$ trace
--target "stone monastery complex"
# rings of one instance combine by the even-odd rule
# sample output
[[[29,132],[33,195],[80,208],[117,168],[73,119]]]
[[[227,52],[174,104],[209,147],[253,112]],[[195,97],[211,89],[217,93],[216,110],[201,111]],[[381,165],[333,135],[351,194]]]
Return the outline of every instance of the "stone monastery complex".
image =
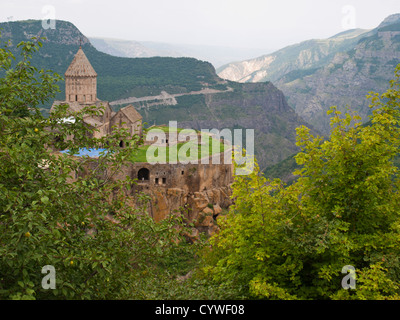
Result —
[[[216,222],[218,215],[232,204],[230,186],[233,181],[233,164],[224,164],[223,160],[218,164],[210,160],[217,155],[211,155],[209,161],[194,164],[190,163],[186,164],[178,163],[155,164],[144,162],[130,164],[123,167],[112,179],[122,179],[127,176],[137,180],[137,184],[133,185],[128,197],[135,199],[135,193],[142,192],[150,196],[149,213],[155,220],[159,221],[174,212],[181,212],[185,220],[194,223],[193,233],[190,238],[195,238],[200,231],[211,235],[217,229]],[[105,107],[103,116],[87,116],[82,120],[88,125],[96,129],[94,137],[99,138],[111,133],[113,127],[128,129],[131,135],[143,135],[142,117],[131,104],[117,111],[113,111],[108,102],[99,100],[97,94],[97,74],[80,46],[65,74],[65,101],[55,101],[51,109],[51,113],[57,105],[67,104],[72,111],[79,111],[88,106]],[[232,150],[230,149],[218,155],[221,159],[232,156]],[[155,140],[153,135],[144,139],[146,145],[160,142]],[[166,146],[180,141],[168,141],[168,134],[166,141],[160,141]],[[122,140],[119,147],[124,147]]]

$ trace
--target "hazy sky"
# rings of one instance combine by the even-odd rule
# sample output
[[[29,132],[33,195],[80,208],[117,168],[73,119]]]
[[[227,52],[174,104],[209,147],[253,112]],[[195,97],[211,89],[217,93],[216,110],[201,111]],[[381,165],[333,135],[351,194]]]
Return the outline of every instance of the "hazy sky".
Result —
[[[388,15],[400,12],[400,0],[198,0],[52,0],[0,0],[0,18],[1,22],[29,19],[42,19],[53,16],[57,19],[71,21],[87,36],[94,36],[143,41],[156,41],[161,42],[255,48],[280,48],[287,45],[314,38],[326,38],[350,28],[374,28]]]

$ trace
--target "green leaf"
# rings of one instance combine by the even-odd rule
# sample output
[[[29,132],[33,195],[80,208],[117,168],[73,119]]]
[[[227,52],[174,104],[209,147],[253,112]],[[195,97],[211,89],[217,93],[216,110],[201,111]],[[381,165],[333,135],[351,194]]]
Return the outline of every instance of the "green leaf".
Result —
[[[48,204],[49,202],[49,198],[46,196],[42,197],[41,198],[41,202],[44,204]]]

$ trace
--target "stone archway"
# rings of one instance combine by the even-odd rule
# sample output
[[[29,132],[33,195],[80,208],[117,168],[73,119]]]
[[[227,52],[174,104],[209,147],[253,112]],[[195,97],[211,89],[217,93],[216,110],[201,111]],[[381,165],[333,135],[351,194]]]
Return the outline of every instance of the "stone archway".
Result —
[[[139,182],[144,181],[149,181],[150,177],[150,173],[149,169],[145,168],[143,168],[138,171],[138,178]]]

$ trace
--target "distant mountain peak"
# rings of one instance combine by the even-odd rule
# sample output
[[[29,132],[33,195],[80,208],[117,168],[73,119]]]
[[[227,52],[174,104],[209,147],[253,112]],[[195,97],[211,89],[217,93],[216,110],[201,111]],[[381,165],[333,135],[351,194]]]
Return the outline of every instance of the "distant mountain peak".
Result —
[[[75,45],[77,51],[80,45],[85,45],[90,43],[87,37],[71,22],[63,20],[56,20],[56,28],[54,29],[49,28],[47,29],[43,28],[43,20],[33,19],[24,20],[5,22],[0,22],[0,29],[2,29],[2,38],[11,38],[12,32],[17,32],[20,34],[24,34],[26,40],[35,37],[44,37],[47,39],[43,42],[49,42],[68,45]]]
[[[353,29],[344,31],[337,34],[327,39],[349,39],[357,37],[362,34],[366,33],[367,32],[371,30],[367,29],[364,29],[356,28],[358,29]]]
[[[398,14],[393,14],[384,19],[384,21],[377,27],[380,28],[393,24],[398,23],[400,23],[400,13],[396,13]]]

